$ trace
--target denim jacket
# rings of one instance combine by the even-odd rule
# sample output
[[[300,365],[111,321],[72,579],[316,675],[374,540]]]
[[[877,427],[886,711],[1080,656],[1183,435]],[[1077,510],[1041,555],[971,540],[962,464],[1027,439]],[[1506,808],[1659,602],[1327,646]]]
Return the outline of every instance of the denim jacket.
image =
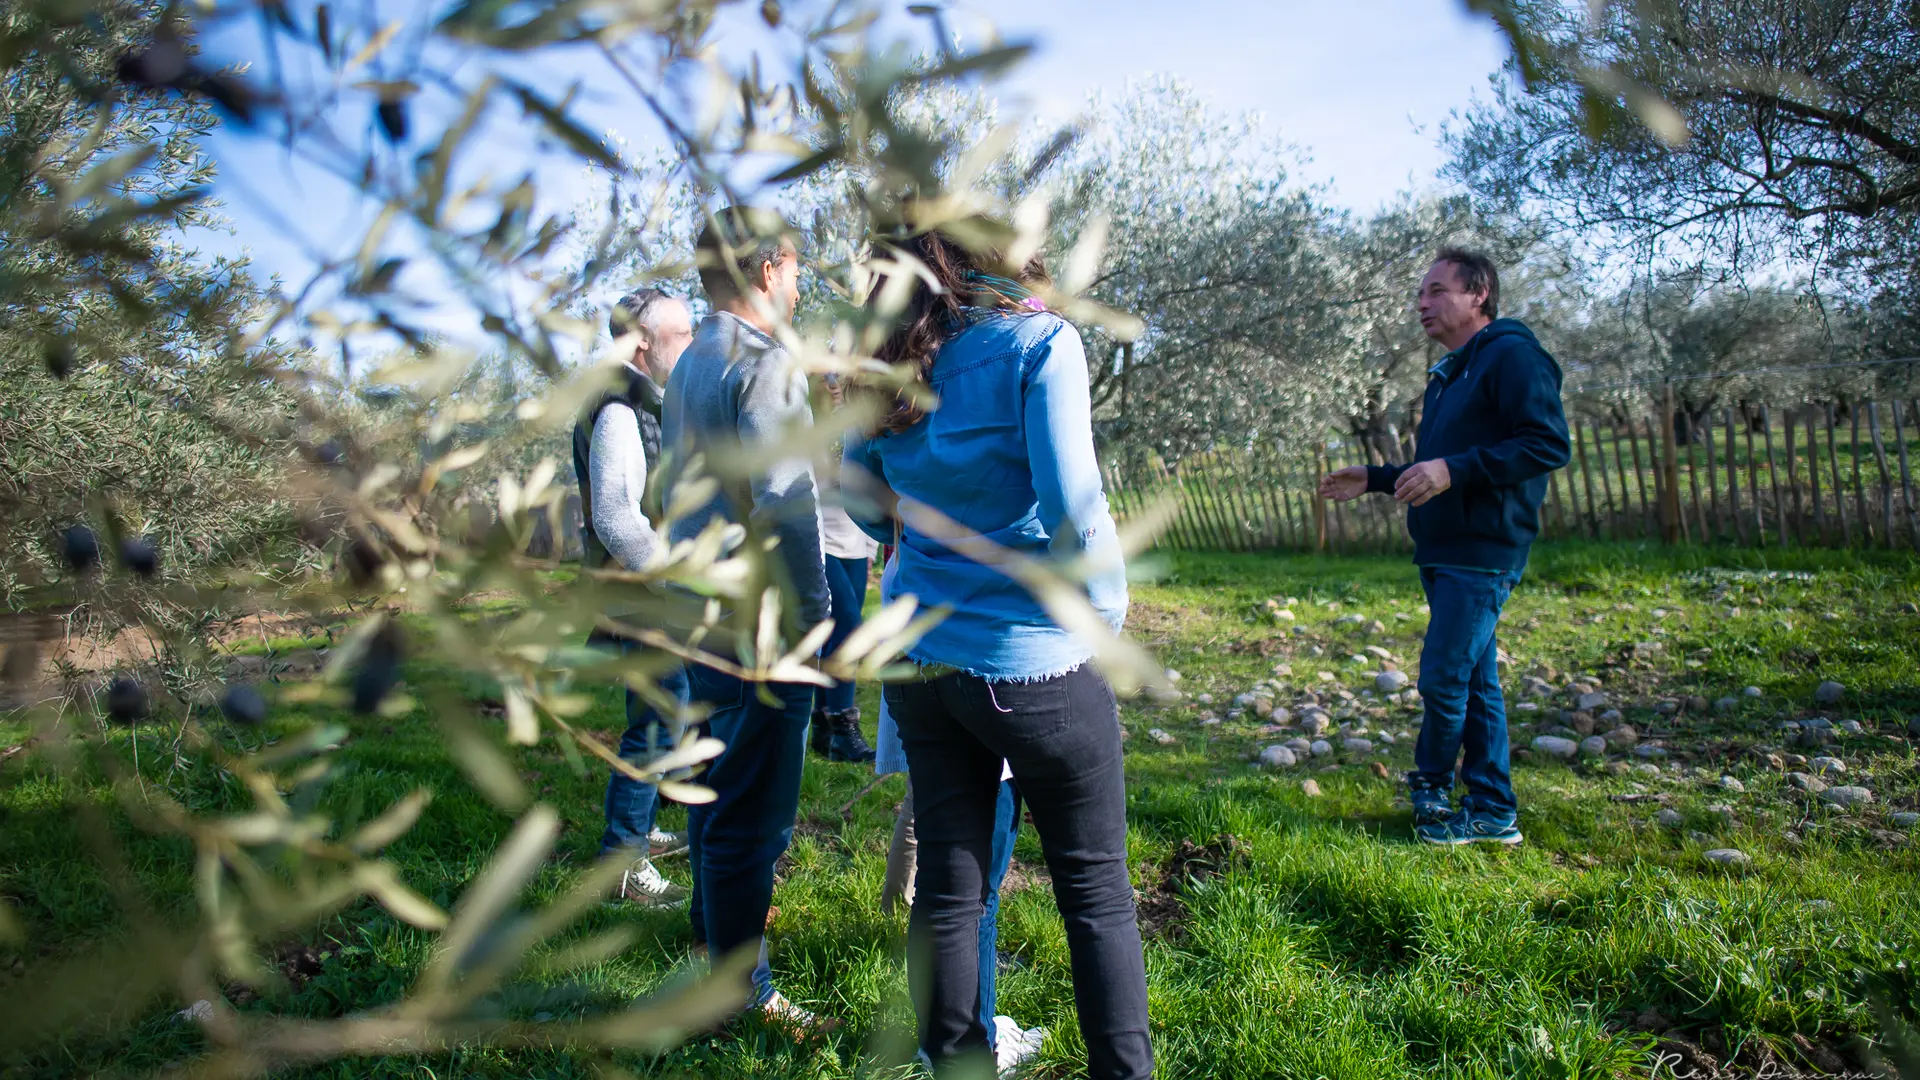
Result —
[[[915,500],[1000,547],[1034,558],[1069,559],[1084,555],[1084,588],[1097,614],[1116,632],[1124,620],[1128,600],[1123,558],[1094,452],[1088,365],[1079,333],[1054,314],[978,311],[970,325],[942,346],[929,376],[940,405],[912,427],[900,433],[848,438],[844,459],[878,476],[903,498]],[[1070,672],[1093,656],[1091,641],[1060,627],[1021,584],[907,525],[900,540],[897,569],[882,596],[914,595],[924,606],[949,605],[953,612],[907,653],[916,663],[945,665],[993,680],[1032,681]],[[848,508],[874,538],[891,542],[890,524],[877,519],[871,508]]]

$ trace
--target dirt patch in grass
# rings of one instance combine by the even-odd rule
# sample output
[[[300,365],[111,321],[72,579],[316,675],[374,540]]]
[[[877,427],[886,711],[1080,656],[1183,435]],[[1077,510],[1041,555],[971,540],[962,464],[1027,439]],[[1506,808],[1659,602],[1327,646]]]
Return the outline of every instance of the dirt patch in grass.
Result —
[[[1151,869],[1149,884],[1139,892],[1136,903],[1141,932],[1144,938],[1163,938],[1176,941],[1183,937],[1188,914],[1184,899],[1197,887],[1217,877],[1244,870],[1251,861],[1247,842],[1234,834],[1223,833],[1202,844],[1186,838],[1180,841],[1164,863]]]

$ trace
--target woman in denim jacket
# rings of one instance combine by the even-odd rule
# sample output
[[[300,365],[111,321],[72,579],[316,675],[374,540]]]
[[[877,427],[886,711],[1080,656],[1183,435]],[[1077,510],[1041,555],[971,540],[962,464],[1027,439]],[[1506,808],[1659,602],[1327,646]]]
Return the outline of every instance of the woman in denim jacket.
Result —
[[[1087,363],[1080,335],[1015,281],[991,272],[994,263],[933,232],[899,242],[898,250],[921,263],[941,288],[918,284],[901,323],[877,354],[891,363],[915,365],[940,402],[928,412],[904,396],[874,436],[846,444],[844,482],[853,509],[863,486],[872,504],[854,515],[880,539],[895,498],[902,529],[895,577],[882,596],[915,595],[922,604],[953,609],[907,655],[923,668],[920,681],[889,684],[884,693],[906,751],[914,796],[919,865],[909,933],[910,979],[922,1050],[936,1065],[985,1051],[988,1037],[978,1011],[978,931],[1003,760],[1010,766],[1042,844],[1068,937],[1079,1022],[1095,1080],[1151,1076],[1144,961],[1127,866],[1122,744],[1114,695],[1091,664],[1092,642],[1061,627],[1022,585],[977,558],[993,556],[967,536],[1030,558],[1077,560],[1093,609],[1117,632],[1128,600],[1122,556],[1095,459]],[[1020,275],[1029,282],[1045,279],[1037,258]]]

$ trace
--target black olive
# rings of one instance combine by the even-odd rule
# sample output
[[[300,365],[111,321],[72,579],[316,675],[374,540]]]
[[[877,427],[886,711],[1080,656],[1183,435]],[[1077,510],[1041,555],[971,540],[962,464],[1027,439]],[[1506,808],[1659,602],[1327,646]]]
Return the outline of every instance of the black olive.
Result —
[[[382,128],[390,142],[399,143],[406,138],[408,131],[408,116],[404,102],[396,100],[382,100],[377,107],[377,117]]]
[[[43,351],[43,359],[49,373],[58,379],[64,380],[71,374],[76,360],[75,352],[71,344],[61,339],[52,339],[47,342]]]
[[[149,716],[150,706],[146,690],[138,681],[124,676],[113,680],[107,689],[106,702],[109,715],[115,722],[130,726],[138,724]]]
[[[122,565],[140,577],[149,578],[154,576],[158,568],[158,553],[153,544],[144,537],[128,537],[121,542],[120,557]]]
[[[220,705],[221,711],[228,721],[236,725],[249,727],[259,725],[266,718],[267,704],[259,691],[250,685],[238,683],[229,687],[223,696]]]
[[[76,571],[85,571],[98,564],[100,552],[97,538],[92,529],[84,525],[74,525],[63,532],[63,553],[69,565]]]

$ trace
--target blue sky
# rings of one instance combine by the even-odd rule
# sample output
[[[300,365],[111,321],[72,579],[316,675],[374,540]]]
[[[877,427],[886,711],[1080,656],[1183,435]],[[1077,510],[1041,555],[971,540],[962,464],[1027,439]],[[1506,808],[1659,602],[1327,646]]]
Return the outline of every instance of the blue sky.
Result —
[[[1295,179],[1328,184],[1332,202],[1365,212],[1407,187],[1431,187],[1442,157],[1436,142],[1441,120],[1484,90],[1506,55],[1504,42],[1487,19],[1467,12],[1459,0],[1349,0],[1345,3],[1103,0],[969,0],[954,4],[953,26],[963,38],[974,39],[987,19],[1005,36],[1033,38],[1039,52],[1003,86],[1003,103],[1060,119],[1076,114],[1090,91],[1119,92],[1129,80],[1157,74],[1178,75],[1224,110],[1263,112],[1266,131],[1300,145],[1310,157]],[[212,145],[223,171],[218,187],[236,235],[205,238],[208,250],[249,253],[258,272],[300,282],[319,258],[350,256],[378,205],[349,185],[289,156],[267,139],[225,132]],[[659,138],[647,117],[593,107],[597,95],[613,101],[620,91],[588,74],[583,117],[642,147]],[[554,208],[588,189],[577,168],[542,172],[543,200]],[[223,59],[247,59],[257,48],[245,34],[227,34],[209,50]],[[504,143],[492,148],[502,172],[526,167],[527,148]],[[900,15],[885,28],[932,43],[924,21]],[[528,75],[557,88],[574,74],[547,70]],[[738,39],[744,47],[752,39],[752,19],[741,18]]]

